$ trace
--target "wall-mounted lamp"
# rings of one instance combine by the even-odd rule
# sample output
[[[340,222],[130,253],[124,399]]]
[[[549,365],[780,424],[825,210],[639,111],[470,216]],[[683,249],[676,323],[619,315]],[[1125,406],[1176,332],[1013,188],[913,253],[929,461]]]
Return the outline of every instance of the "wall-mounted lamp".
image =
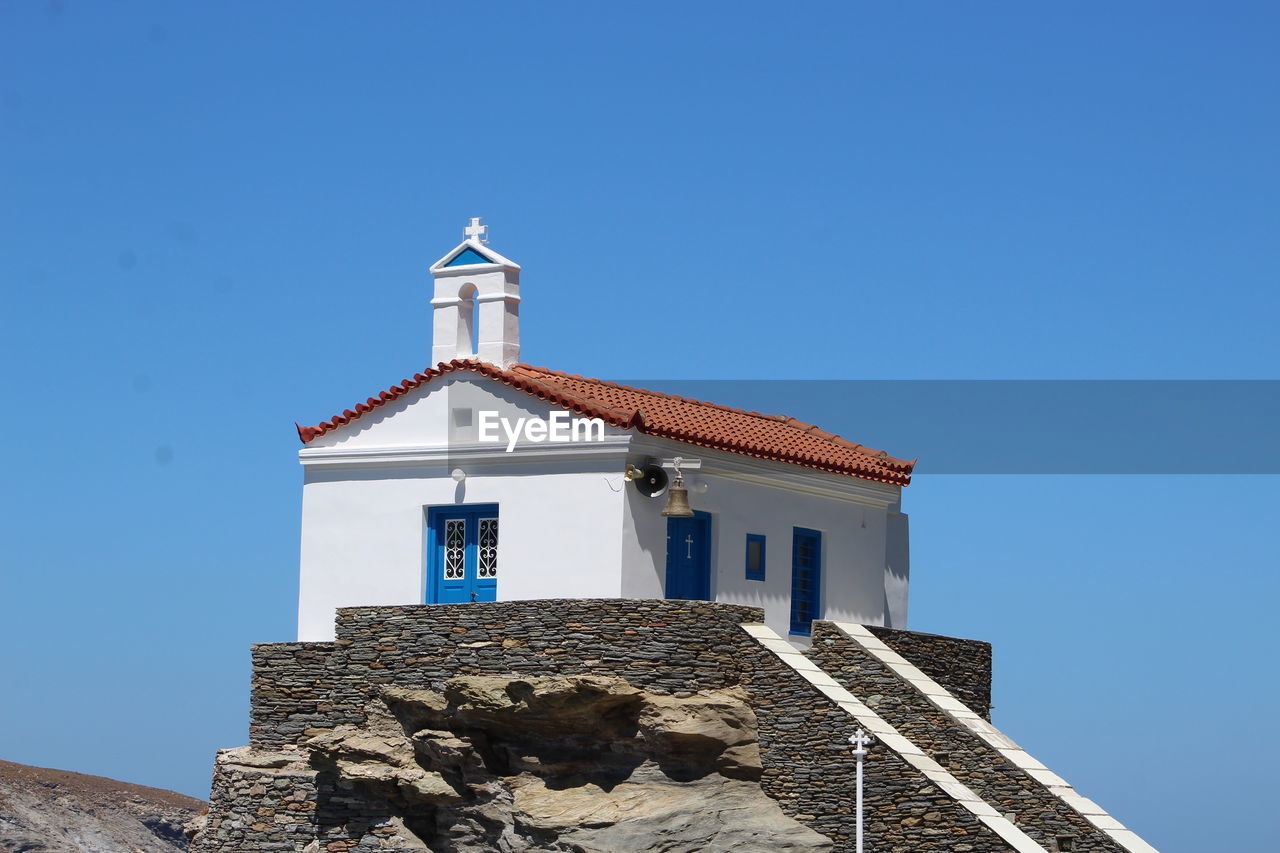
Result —
[[[460,468],[456,468],[451,471],[451,476],[454,481],[461,484],[466,478],[466,473]]]

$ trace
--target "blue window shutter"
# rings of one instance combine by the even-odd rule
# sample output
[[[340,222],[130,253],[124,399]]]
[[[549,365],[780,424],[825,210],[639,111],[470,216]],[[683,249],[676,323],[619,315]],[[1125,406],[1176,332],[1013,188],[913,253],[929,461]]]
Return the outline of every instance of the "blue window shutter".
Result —
[[[746,580],[764,581],[766,577],[766,536],[759,534],[747,534],[745,550],[745,576]]]
[[[812,621],[821,617],[821,535],[819,531],[796,527],[793,531],[792,579],[790,633],[810,636],[812,629]]]

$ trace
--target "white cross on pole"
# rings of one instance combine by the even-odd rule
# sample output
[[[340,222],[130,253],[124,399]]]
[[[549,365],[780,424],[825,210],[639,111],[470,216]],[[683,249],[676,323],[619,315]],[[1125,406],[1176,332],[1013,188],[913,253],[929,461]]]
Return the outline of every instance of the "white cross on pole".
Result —
[[[487,226],[481,224],[481,217],[474,217],[470,219],[470,224],[464,228],[464,235],[468,238],[475,239],[482,243],[487,242],[486,238]]]
[[[856,853],[863,853],[863,766],[864,758],[867,754],[867,746],[874,742],[874,738],[866,734],[860,727],[848,741],[854,746],[853,753],[857,762],[856,789]]]

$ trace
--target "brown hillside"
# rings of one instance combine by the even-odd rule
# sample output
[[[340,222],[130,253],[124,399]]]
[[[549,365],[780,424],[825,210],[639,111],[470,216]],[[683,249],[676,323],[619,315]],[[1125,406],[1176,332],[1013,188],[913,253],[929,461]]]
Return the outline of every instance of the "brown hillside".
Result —
[[[0,761],[0,850],[33,853],[161,853],[186,850],[183,825],[205,809],[205,802],[174,792],[102,777]]]

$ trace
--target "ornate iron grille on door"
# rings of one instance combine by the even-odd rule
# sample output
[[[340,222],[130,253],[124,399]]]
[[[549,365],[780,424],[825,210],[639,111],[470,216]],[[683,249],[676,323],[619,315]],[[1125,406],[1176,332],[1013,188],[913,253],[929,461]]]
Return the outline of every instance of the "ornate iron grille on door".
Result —
[[[479,522],[478,578],[496,578],[498,570],[498,518],[481,518]]]
[[[464,577],[465,571],[465,519],[446,519],[445,526],[445,545],[444,578],[449,579],[460,579]]]

